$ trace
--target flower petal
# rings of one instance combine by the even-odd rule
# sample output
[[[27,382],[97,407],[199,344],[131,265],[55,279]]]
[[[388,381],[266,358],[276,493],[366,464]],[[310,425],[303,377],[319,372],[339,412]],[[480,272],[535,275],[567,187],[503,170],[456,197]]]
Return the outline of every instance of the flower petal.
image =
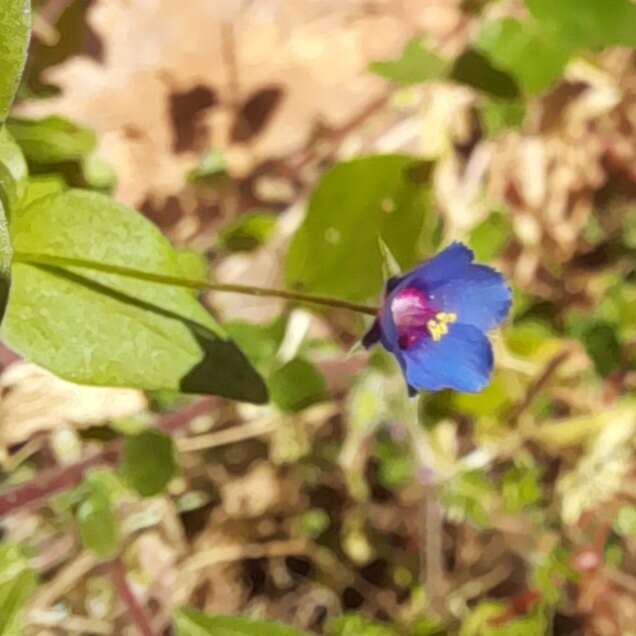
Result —
[[[423,339],[415,347],[401,351],[405,365],[405,377],[410,389],[434,391],[445,389],[452,389],[463,392],[478,392],[488,384],[493,365],[493,355],[490,343],[481,330],[471,325],[456,323],[449,326],[449,332],[438,341]]]
[[[419,280],[432,284],[445,281],[460,274],[473,262],[474,254],[468,247],[459,242],[453,242],[433,257],[415,269],[404,277],[405,278],[412,274]]]
[[[437,307],[442,311],[456,313],[458,321],[464,324],[470,324],[484,331],[492,329],[498,325],[506,318],[512,302],[510,290],[501,274],[488,266],[471,264],[444,283],[428,287],[427,290],[431,304]]]
[[[431,259],[402,277],[399,284],[390,292],[392,297],[406,287],[416,287],[426,293],[431,306],[438,311],[456,314],[458,322],[471,325],[483,330],[493,329],[504,320],[511,306],[511,293],[501,274],[490,267],[473,263],[473,252],[461,243],[455,242]]]

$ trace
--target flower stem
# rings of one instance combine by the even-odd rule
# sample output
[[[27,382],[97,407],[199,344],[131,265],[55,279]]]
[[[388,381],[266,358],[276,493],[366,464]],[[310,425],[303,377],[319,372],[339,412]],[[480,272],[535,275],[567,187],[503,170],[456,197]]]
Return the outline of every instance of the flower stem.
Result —
[[[78,258],[38,253],[17,252],[13,256],[13,262],[35,265],[45,265],[59,267],[77,267],[114,274],[161,284],[200,290],[207,290],[241,294],[255,296],[280,298],[297,302],[343,309],[374,316],[378,313],[378,308],[334,298],[286,290],[235,284],[218,283],[144,271],[118,265]]]
[[[127,574],[123,563],[120,558],[115,558],[109,565],[111,579],[115,590],[126,608],[128,616],[131,621],[141,636],[157,636],[153,628],[144,608],[136,597],[128,581]]]

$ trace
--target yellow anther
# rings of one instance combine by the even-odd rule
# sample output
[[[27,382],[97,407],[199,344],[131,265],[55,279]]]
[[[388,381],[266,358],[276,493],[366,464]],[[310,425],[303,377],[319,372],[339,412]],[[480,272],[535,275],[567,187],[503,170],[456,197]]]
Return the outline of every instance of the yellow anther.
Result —
[[[430,319],[427,323],[427,327],[430,334],[432,338],[436,342],[440,340],[442,335],[440,331],[440,325],[435,319]]]
[[[454,313],[439,312],[441,313],[436,314],[435,319],[431,319],[427,321],[427,328],[434,342],[441,340],[444,335],[448,334],[448,324],[453,323],[457,320],[457,315]]]

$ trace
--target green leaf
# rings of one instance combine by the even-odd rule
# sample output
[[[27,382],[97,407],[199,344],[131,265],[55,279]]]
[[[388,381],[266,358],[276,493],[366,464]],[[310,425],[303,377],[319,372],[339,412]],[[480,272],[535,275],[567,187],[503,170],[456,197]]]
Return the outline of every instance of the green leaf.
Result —
[[[527,94],[536,94],[550,87],[562,74],[571,54],[571,48],[560,39],[545,31],[533,20],[521,22],[510,17],[485,24],[478,36],[476,46],[490,61],[495,67],[512,75]]]
[[[276,363],[276,354],[285,335],[286,321],[285,317],[280,317],[268,324],[255,324],[243,321],[234,321],[224,325],[227,332],[245,354],[253,365],[262,373],[268,373]]]
[[[177,467],[173,440],[167,435],[155,429],[148,429],[144,431],[126,438],[119,467],[121,474],[126,483],[144,497],[150,497],[162,492],[175,474]]]
[[[34,592],[36,585],[36,577],[34,573],[29,567],[28,562],[19,546],[3,542],[0,546],[0,636],[17,636],[22,633],[22,613],[24,606]]]
[[[269,377],[268,384],[271,400],[284,412],[297,412],[325,398],[326,394],[326,385],[323,376],[315,366],[303,358],[294,358],[273,372]]]
[[[512,234],[512,229],[508,217],[499,212],[492,212],[489,216],[476,226],[472,230],[469,237],[469,245],[474,252],[477,260],[488,262],[500,255]]]
[[[625,537],[631,537],[636,536],[636,507],[629,505],[623,505],[618,511],[614,519],[613,526],[616,533]]]
[[[382,260],[382,268],[383,278],[387,280],[392,277],[400,276],[402,272],[399,264],[389,248],[380,236],[377,238]]]
[[[22,149],[29,163],[41,165],[48,165],[72,161],[80,161],[92,153],[96,144],[96,139],[94,134],[91,130],[81,127],[62,117],[56,116],[51,116],[41,119],[30,119],[12,118],[8,120],[7,125],[10,132]]]
[[[15,205],[22,196],[26,185],[26,180],[28,176],[28,168],[23,154],[20,148],[11,136],[5,126],[0,126],[0,198],[8,210]]]
[[[12,270],[14,280],[2,334],[6,343],[26,357],[66,379],[83,384],[136,387],[148,390],[169,389],[190,393],[209,393],[240,400],[264,402],[268,396],[264,383],[237,347],[226,337],[189,290],[85,268],[66,268],[14,263]],[[38,199],[11,219],[11,232],[15,251],[85,259],[164,275],[181,276],[184,261],[155,227],[139,214],[101,194],[76,189]]]
[[[238,252],[252,251],[262,245],[269,239],[276,227],[277,221],[276,217],[272,214],[267,212],[254,212],[241,215],[234,221],[223,228],[219,235],[219,240],[222,246],[229,251]]]
[[[526,5],[533,16],[540,21],[543,27],[553,33],[554,37],[567,42],[572,46],[583,48],[599,48],[618,45],[629,46],[636,46],[636,6],[629,0],[555,0],[526,0]]]
[[[116,185],[116,175],[113,167],[99,156],[95,151],[81,158],[81,167],[83,176],[87,184],[92,188],[105,191],[111,190]]]
[[[93,479],[89,477],[85,482],[87,493],[77,508],[76,518],[81,539],[85,547],[93,552],[102,559],[107,559],[113,557],[118,552],[120,536],[118,522],[107,487],[98,479]]]
[[[215,616],[207,615],[191,609],[181,609],[176,614],[176,628],[177,636],[306,636],[302,632],[273,622],[247,619],[239,617],[225,616]]]
[[[417,84],[444,77],[448,67],[448,62],[430,51],[422,40],[416,37],[410,40],[403,49],[400,58],[393,60],[372,62],[369,67],[371,71],[384,78],[403,85]]]
[[[66,183],[62,177],[57,174],[46,174],[48,175],[33,176],[28,179],[25,185],[25,192],[20,202],[21,207],[25,208],[39,198],[62,192],[63,190],[67,189]]]
[[[621,346],[617,334],[617,327],[611,323],[601,321],[591,323],[585,327],[580,337],[587,352],[593,362],[598,374],[605,377],[617,369],[618,369],[621,363]]]
[[[489,95],[502,99],[513,99],[518,97],[520,93],[518,85],[511,75],[494,67],[490,61],[483,53],[471,48],[467,50],[455,60],[450,76],[455,81],[475,88]]]
[[[29,0],[2,0],[2,7],[0,13],[0,125],[6,119],[19,84],[26,60],[31,28],[31,8]]]
[[[480,121],[486,135],[491,137],[507,129],[515,129],[522,126],[526,112],[526,104],[523,100],[517,99],[504,100],[495,98],[485,98],[480,105],[479,112]]]
[[[418,168],[423,164],[407,156],[395,155],[381,155],[356,159],[336,165],[323,176],[311,196],[306,217],[293,239],[286,263],[287,284],[293,288],[359,300],[363,300],[378,295],[383,286],[382,261],[378,238],[382,238],[403,270],[413,266],[432,239],[431,221],[436,220],[428,212],[426,190],[419,181]]]

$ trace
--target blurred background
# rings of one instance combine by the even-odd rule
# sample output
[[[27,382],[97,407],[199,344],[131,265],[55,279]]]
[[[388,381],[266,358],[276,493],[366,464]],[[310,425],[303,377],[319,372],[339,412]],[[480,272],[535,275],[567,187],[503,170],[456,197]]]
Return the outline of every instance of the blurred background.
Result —
[[[177,607],[279,621],[304,633],[334,636],[636,635],[636,55],[636,6],[628,0],[337,0],[40,0],[34,4],[34,32],[27,69],[9,127],[23,149],[42,192],[77,185],[105,192],[146,214],[176,245],[205,255],[215,280],[272,287],[293,286],[356,301],[378,302],[382,290],[377,235],[388,236],[399,264],[410,267],[452,240],[462,240],[507,276],[514,291],[513,315],[493,339],[497,362],[492,384],[478,396],[443,392],[408,401],[398,369],[382,352],[355,349],[368,322],[343,311],[315,312],[276,301],[210,293],[204,300],[267,379],[273,403],[257,407],[219,399],[73,386],[2,350],[0,384],[1,543],[0,548],[0,634],[15,634],[17,611],[25,634],[136,634],[121,599],[121,566],[157,634],[169,634]],[[119,438],[151,424],[173,435],[177,466],[166,460],[165,475],[142,468],[152,440],[127,460],[143,482],[136,492],[123,484],[118,471]],[[409,184],[394,175],[406,161],[412,167]],[[122,556],[108,562],[114,544]]]

